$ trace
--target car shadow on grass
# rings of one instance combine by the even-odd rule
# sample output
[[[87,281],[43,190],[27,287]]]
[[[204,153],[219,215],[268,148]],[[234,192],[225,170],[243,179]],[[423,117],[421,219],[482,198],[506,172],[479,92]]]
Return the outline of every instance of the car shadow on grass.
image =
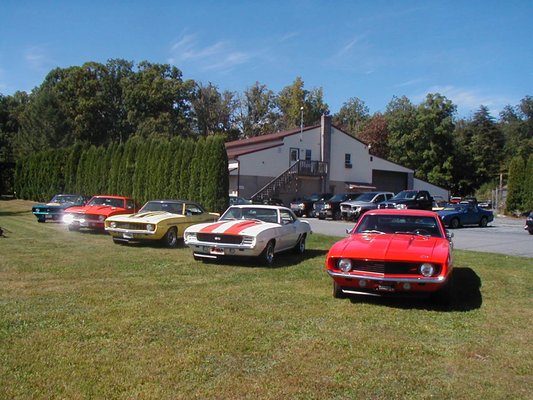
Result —
[[[482,296],[480,291],[481,285],[481,279],[471,268],[465,267],[455,267],[452,274],[453,286],[451,298],[449,302],[441,302],[437,296],[425,297],[396,297],[392,296],[380,297],[374,297],[358,296],[349,298],[353,304],[362,302],[390,307],[406,309],[417,309],[434,311],[453,312],[463,312],[475,310],[480,308],[482,304]]]
[[[296,267],[301,263],[319,256],[322,261],[322,265],[328,250],[307,249],[303,254],[296,254],[290,251],[276,253],[274,260],[272,265],[267,265],[261,262],[261,258],[251,257],[241,257],[237,256],[233,257],[225,257],[218,259],[208,259],[200,260],[205,263],[212,264],[216,264],[241,267],[252,268],[276,269],[281,268]]]

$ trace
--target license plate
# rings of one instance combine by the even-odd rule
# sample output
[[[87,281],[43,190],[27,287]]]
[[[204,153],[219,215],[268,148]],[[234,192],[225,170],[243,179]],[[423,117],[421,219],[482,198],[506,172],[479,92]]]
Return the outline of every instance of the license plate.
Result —
[[[134,235],[133,237],[133,234],[129,233],[123,233],[123,238],[128,239],[133,239]]]
[[[375,290],[388,292],[393,292],[395,291],[394,286],[390,285],[378,285]]]
[[[220,248],[211,248],[210,250],[210,254],[217,255],[224,255],[224,250]]]

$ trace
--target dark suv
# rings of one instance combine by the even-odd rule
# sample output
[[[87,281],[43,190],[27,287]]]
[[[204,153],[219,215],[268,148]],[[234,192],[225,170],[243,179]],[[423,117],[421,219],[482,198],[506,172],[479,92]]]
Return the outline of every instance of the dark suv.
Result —
[[[332,197],[332,193],[317,193],[307,196],[300,200],[295,200],[290,203],[290,207],[295,214],[299,217],[305,215],[308,217],[314,216],[313,213],[313,206],[316,202],[321,201],[325,201]]]
[[[413,209],[432,210],[433,199],[429,192],[425,190],[404,190],[395,195],[394,197],[387,201],[380,203],[378,206],[379,209],[395,209]]]
[[[332,218],[333,220],[337,220],[341,219],[340,203],[352,200],[354,200],[362,194],[360,193],[340,193],[335,195],[328,200],[323,203],[323,207],[318,214],[318,218],[321,219]]]

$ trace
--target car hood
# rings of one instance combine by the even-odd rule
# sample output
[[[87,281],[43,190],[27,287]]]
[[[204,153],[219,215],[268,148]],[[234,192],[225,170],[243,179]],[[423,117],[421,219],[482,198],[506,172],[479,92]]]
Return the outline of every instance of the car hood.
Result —
[[[63,209],[68,208],[73,206],[73,203],[54,203],[50,202],[52,203],[45,203],[36,204],[32,206],[32,209],[39,208],[50,208]]]
[[[441,217],[445,217],[453,215],[457,215],[461,213],[459,211],[451,210],[440,210],[436,213]]]
[[[105,216],[110,215],[114,213],[121,212],[125,211],[125,209],[118,207],[112,207],[99,205],[97,206],[71,207],[65,210],[65,211],[69,213],[82,214],[105,215]]]
[[[449,242],[443,238],[428,237],[405,234],[355,234],[339,242],[332,248],[331,255],[361,259],[384,260],[409,261],[423,261],[444,262],[448,256]]]
[[[231,221],[220,221],[213,223],[196,224],[186,229],[187,232],[191,232],[212,233],[234,235],[248,235],[252,236],[267,229],[280,227],[280,225],[276,223],[269,223],[257,220],[233,220]]]
[[[126,214],[109,217],[108,221],[121,222],[131,222],[150,223],[155,224],[163,220],[171,218],[184,218],[185,216],[179,214],[171,213],[164,211],[150,211],[146,212],[142,212],[133,214]]]
[[[374,206],[375,204],[375,203],[363,201],[347,201],[340,204],[348,204],[352,206]]]

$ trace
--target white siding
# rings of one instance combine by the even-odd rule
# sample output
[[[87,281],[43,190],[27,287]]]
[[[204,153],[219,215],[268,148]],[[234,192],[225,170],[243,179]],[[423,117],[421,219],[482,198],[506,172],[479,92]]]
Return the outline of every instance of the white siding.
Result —
[[[305,159],[305,150],[311,150],[311,156],[313,161],[318,161],[320,157],[320,128],[315,129],[303,132],[301,142],[299,133],[285,137],[283,140],[283,145],[276,147],[259,151],[252,153],[239,156],[241,169],[241,173],[249,176],[270,177],[275,177],[279,175],[290,167],[290,148],[296,148],[300,149],[300,159]]]
[[[346,182],[359,182],[370,183],[372,179],[372,171],[369,164],[370,160],[367,146],[350,136],[332,127],[331,148],[331,156],[329,169],[331,181]],[[350,154],[351,158],[352,168],[345,168],[345,154]]]

